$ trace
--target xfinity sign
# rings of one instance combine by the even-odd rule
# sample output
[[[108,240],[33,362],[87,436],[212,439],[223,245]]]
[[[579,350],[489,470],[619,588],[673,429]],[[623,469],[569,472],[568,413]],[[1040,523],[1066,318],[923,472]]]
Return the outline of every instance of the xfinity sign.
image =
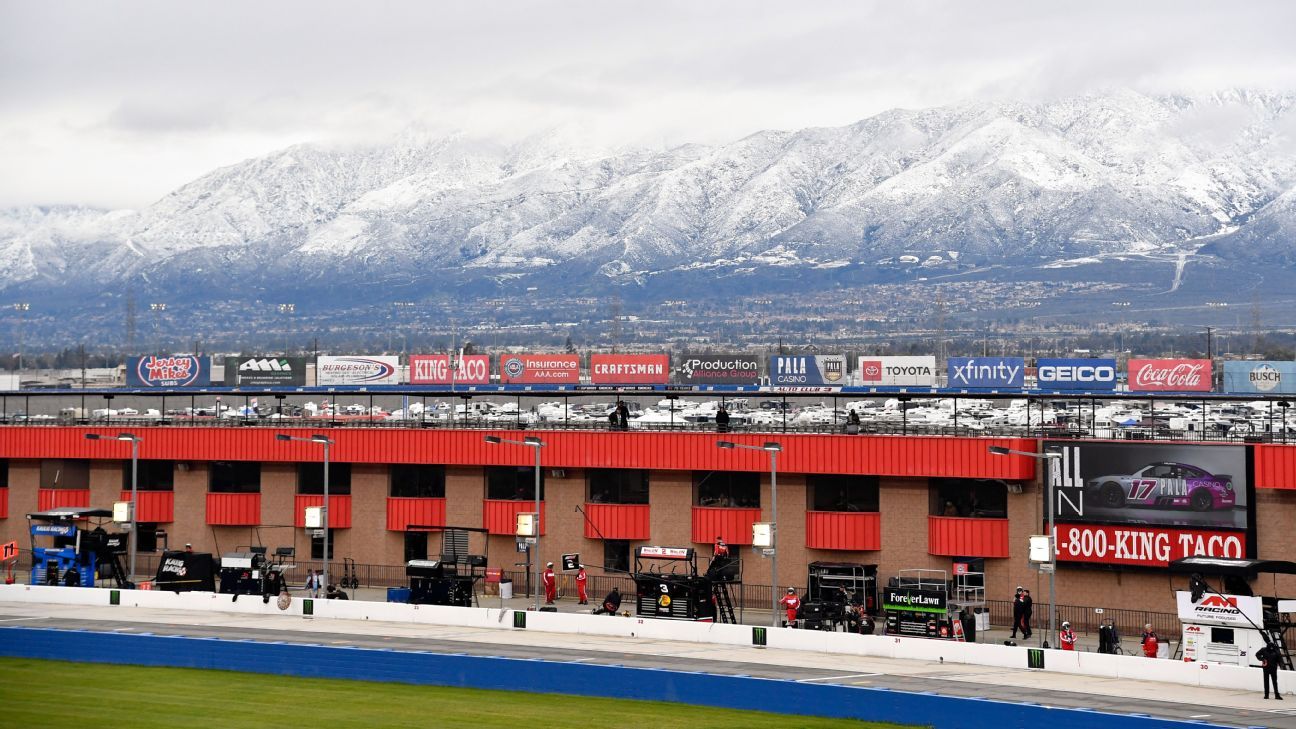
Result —
[[[1110,391],[1115,389],[1117,377],[1117,367],[1114,359],[1067,358],[1040,358],[1037,363],[1037,381],[1039,389],[1058,390]]]
[[[1025,362],[1021,357],[953,357],[947,361],[948,377],[948,386],[952,388],[1022,388],[1024,381]]]

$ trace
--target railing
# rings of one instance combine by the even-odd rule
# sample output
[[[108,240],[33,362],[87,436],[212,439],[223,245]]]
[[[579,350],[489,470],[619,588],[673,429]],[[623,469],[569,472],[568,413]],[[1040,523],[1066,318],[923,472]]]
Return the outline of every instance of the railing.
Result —
[[[881,418],[872,407],[863,411],[864,422],[849,430],[860,434],[1236,442],[1296,442],[1296,416],[1286,417],[1286,401],[1277,396],[1188,396],[1122,393],[1110,397],[940,393],[935,395],[886,393],[798,394],[738,392],[728,399],[780,399],[794,406],[809,404],[831,406],[838,411],[836,416],[812,423],[798,422],[796,412],[761,410],[768,422],[753,424],[742,421],[748,411],[736,411],[727,432],[774,433],[848,433],[842,409],[847,402],[891,399],[932,400],[947,398],[968,402],[1023,398],[1032,403],[1071,402],[1073,417],[1079,411],[1079,425],[1043,425],[1038,417],[1024,425],[984,424],[974,408],[949,413],[950,422],[933,424],[917,421],[894,409]],[[121,393],[108,402],[122,409],[127,401],[141,411],[151,407],[160,414],[93,416],[94,406],[104,404],[101,393],[80,395],[74,390],[0,395],[0,425],[63,425],[225,427],[327,427],[570,430],[606,430],[606,419],[571,416],[539,422],[525,405],[542,401],[623,397],[640,399],[662,397],[662,393],[604,392],[473,393],[471,397],[519,404],[519,412],[483,416],[471,413],[447,418],[441,410],[395,421],[384,415],[309,415],[278,418],[274,407],[259,407],[257,416],[230,416],[231,411],[243,412],[257,396],[247,393],[225,393],[223,402],[212,393]],[[1188,424],[1184,429],[1169,429],[1166,415],[1150,415],[1155,404],[1184,404],[1211,410],[1259,399],[1269,399],[1268,412],[1254,412],[1229,424],[1198,417],[1200,410],[1183,414]],[[1110,401],[1128,403],[1148,410],[1143,422],[1132,426],[1100,427],[1092,422],[1091,408]],[[372,411],[377,402],[391,408],[401,397],[397,393],[293,393],[291,399],[353,399]],[[676,422],[631,423],[631,431],[716,431],[714,422],[688,422],[681,416]],[[439,399],[457,402],[457,396],[440,394],[433,396],[409,396],[410,401],[425,404]],[[192,415],[166,406],[202,407],[213,415]],[[717,401],[723,396],[715,394],[690,399]],[[215,403],[224,411],[218,418]]]

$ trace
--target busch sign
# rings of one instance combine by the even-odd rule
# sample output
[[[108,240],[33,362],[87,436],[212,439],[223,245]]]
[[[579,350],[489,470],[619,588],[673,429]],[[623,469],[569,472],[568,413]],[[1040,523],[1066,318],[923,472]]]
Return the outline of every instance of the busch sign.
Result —
[[[411,355],[409,359],[409,383],[423,385],[440,385],[463,384],[471,385],[490,384],[490,361],[488,355],[459,355],[456,359],[456,367],[451,367],[451,355],[445,354],[437,355]]]
[[[1284,361],[1226,361],[1224,365],[1223,382],[1223,391],[1233,393],[1296,393],[1296,362]]]
[[[1116,361],[1112,359],[1062,358],[1055,359],[1042,358],[1037,361],[1037,384],[1040,389],[1097,391],[1107,391],[1114,390],[1116,385]]]
[[[635,355],[603,354],[592,354],[590,361],[590,381],[594,384],[666,384],[670,373],[669,358],[666,354]]]
[[[863,356],[858,359],[860,384],[864,386],[908,386],[931,387],[936,385],[936,360],[934,356],[903,356],[871,357]]]
[[[210,358],[187,355],[161,357],[153,356],[129,358],[126,371],[126,383],[128,387],[160,387],[164,388],[206,386],[210,385]]]
[[[759,361],[755,355],[685,355],[680,363],[678,370],[680,383],[692,385],[757,385],[760,377]]]
[[[1128,386],[1131,391],[1156,392],[1167,391],[1175,392],[1184,391],[1194,391],[1207,392],[1212,389],[1212,372],[1210,360],[1196,359],[1131,359],[1128,363]]]

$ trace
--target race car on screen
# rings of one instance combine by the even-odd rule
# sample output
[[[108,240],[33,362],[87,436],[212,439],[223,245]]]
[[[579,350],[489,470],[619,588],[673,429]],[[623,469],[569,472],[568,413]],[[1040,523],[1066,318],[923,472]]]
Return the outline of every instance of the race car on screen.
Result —
[[[1187,508],[1198,511],[1231,509],[1235,504],[1236,496],[1230,475],[1214,475],[1192,465],[1169,462],[1156,462],[1148,465],[1129,475],[1107,475],[1087,481],[1087,491],[1097,497],[1099,505],[1110,508],[1119,508],[1127,505],[1153,507]]]

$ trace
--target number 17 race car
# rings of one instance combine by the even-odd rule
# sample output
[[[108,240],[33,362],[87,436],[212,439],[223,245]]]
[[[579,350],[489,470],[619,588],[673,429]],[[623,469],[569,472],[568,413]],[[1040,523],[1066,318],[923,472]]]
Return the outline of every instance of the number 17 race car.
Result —
[[[1124,506],[1186,508],[1199,512],[1230,509],[1235,505],[1236,497],[1231,475],[1214,475],[1192,465],[1168,462],[1156,462],[1148,465],[1129,475],[1110,475],[1088,480],[1085,490],[1097,498],[1100,505],[1110,508],[1120,508]]]

